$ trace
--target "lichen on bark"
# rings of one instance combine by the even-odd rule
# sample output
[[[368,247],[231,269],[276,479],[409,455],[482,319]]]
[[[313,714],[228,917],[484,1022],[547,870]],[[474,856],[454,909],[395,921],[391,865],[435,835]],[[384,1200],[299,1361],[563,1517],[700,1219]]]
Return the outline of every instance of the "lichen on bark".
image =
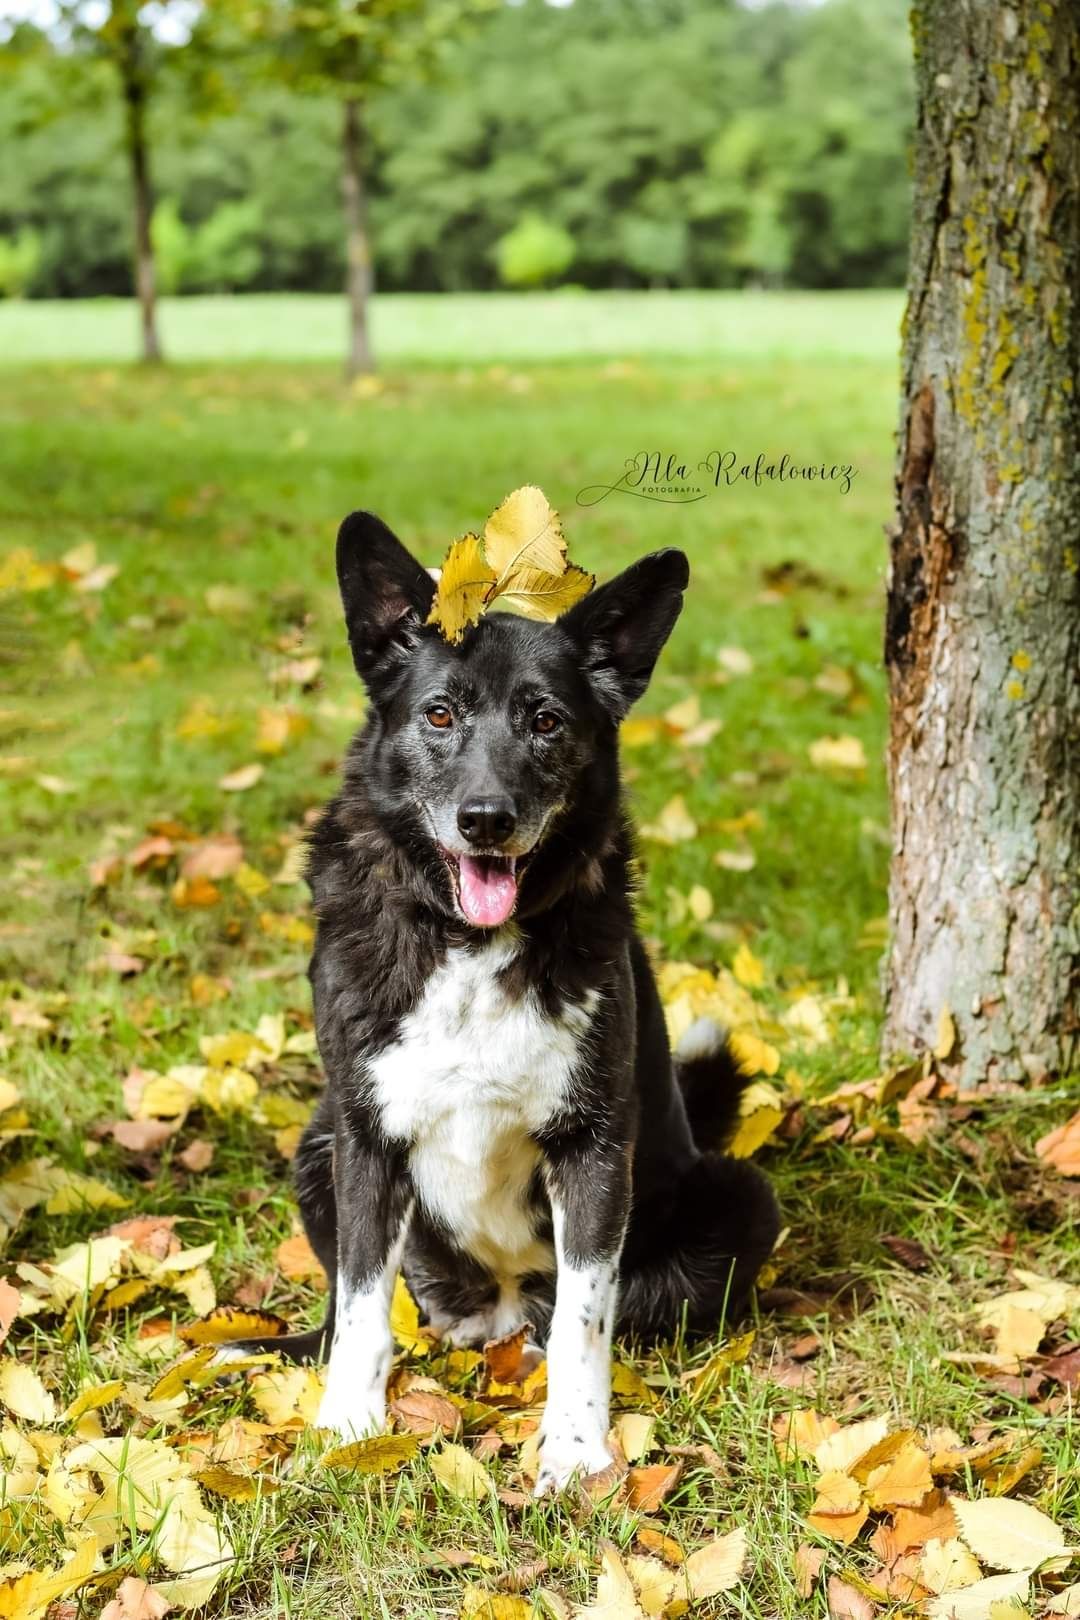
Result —
[[[1080,365],[1080,9],[1073,0],[1027,0],[958,7],[949,0],[919,0],[911,13],[919,100],[911,264],[905,324],[896,521],[892,531],[885,653],[890,683],[889,768],[894,840],[890,887],[891,943],[885,967],[887,1053],[934,1046],[942,1007],[949,1007],[958,1029],[957,1066],[962,1079],[1060,1070],[1076,1060],[1080,958],[1080,412],[1074,378]]]

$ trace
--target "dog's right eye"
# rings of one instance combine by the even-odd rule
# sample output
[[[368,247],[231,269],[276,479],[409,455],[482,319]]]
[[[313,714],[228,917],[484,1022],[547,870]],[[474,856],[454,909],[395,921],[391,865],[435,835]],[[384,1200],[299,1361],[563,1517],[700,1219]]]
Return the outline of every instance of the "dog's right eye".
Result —
[[[448,729],[452,724],[452,713],[446,705],[434,705],[425,710],[425,718],[430,725],[437,729]]]

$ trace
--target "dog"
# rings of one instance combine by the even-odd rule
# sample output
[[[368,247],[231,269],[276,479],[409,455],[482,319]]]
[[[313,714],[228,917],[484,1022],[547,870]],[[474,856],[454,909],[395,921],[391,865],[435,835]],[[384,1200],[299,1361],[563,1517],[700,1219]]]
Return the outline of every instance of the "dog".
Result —
[[[427,1324],[452,1345],[477,1345],[527,1324],[547,1345],[548,1393],[539,1451],[538,1496],[609,1466],[610,1345],[615,1330],[653,1339],[687,1329],[713,1331],[741,1306],[779,1231],[776,1201],[760,1169],[717,1151],[733,1130],[744,1080],[715,1025],[699,1020],[672,1058],[659,996],[634,918],[634,843],[619,781],[618,725],[644,690],[681,609],[690,569],[677,549],[647,555],[548,624],[490,611],[454,646],[427,622],[436,588],[432,578],[376,515],[354,512],[338,533],[337,571],[352,657],[369,696],[369,715],[347,754],[342,787],[312,832],[308,873],[319,926],[310,970],[318,1043],[328,1084],[296,1154],[295,1174],[304,1229],[330,1280],[329,1312],[320,1330],[264,1342],[293,1359],[330,1358],[318,1425],[357,1437],[383,1428],[393,1348],[388,1311],[400,1268]]]

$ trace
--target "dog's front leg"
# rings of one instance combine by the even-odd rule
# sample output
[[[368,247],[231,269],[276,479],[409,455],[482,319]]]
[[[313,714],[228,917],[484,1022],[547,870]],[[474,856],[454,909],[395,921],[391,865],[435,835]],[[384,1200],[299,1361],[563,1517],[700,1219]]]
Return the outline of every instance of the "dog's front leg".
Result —
[[[355,1123],[338,1120],[334,1148],[334,1177],[337,1212],[337,1273],[335,1281],[335,1323],[324,1395],[319,1409],[318,1426],[336,1430],[348,1438],[375,1433],[385,1427],[387,1382],[393,1358],[393,1341],[389,1322],[390,1306],[406,1234],[410,1204],[404,1168],[393,1162],[384,1145],[373,1146]]]
[[[548,1393],[542,1428],[536,1495],[564,1487],[575,1474],[587,1476],[604,1470],[614,1460],[608,1443],[611,1342],[616,1306],[619,1260],[629,1204],[629,1161],[625,1149],[611,1145],[583,1152],[571,1150],[552,1162],[549,1180],[557,1263],[555,1306],[547,1346]]]

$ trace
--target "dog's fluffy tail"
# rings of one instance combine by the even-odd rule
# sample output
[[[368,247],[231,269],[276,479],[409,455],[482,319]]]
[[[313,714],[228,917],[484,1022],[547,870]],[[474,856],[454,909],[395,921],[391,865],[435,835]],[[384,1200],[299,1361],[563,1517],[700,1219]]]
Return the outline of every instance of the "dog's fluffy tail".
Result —
[[[739,1068],[728,1045],[725,1032],[710,1018],[702,1017],[692,1024],[679,1041],[673,1054],[675,1071],[695,1143],[702,1151],[722,1149],[733,1135],[739,1118],[740,1099],[750,1080]]]

